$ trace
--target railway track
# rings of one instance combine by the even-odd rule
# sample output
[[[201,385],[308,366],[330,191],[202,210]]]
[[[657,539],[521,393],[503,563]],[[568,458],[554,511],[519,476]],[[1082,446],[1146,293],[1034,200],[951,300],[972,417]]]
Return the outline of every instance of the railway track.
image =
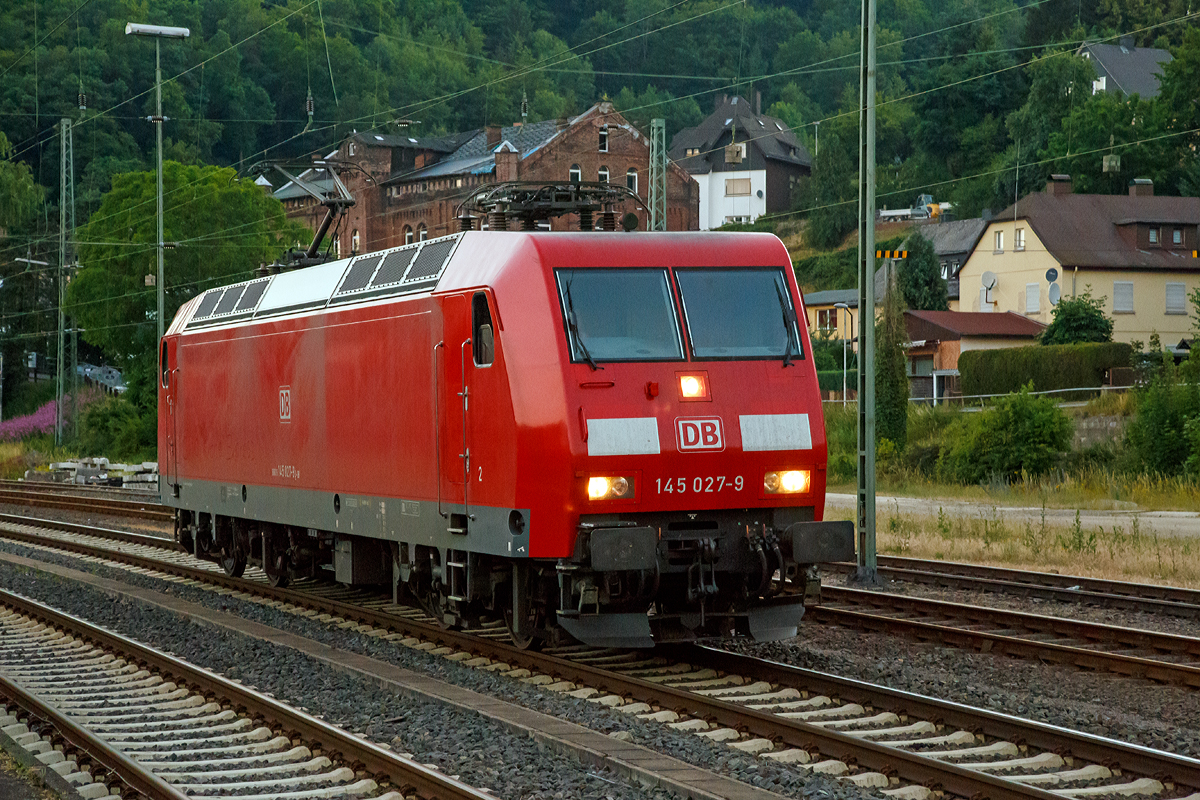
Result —
[[[760,757],[832,775],[900,797],[922,800],[938,793],[960,797],[1106,797],[1120,794],[1200,800],[1200,761],[906,693],[707,648],[675,648],[651,653],[575,647],[544,653],[522,652],[499,640],[504,630],[498,623],[488,633],[444,631],[417,612],[338,587],[271,588],[264,577],[235,579],[179,551],[167,553],[162,540],[117,543],[90,536],[43,532],[12,537],[116,561],[171,579],[215,586],[238,597],[306,616],[325,615],[334,624],[352,623],[360,632],[386,638],[476,667],[497,671],[720,742]]]
[[[1076,576],[902,557],[878,556],[878,574],[890,580],[938,586],[948,588],[999,593],[1071,603],[1075,603],[1196,619],[1200,618],[1200,590],[1098,579]],[[852,573],[856,568],[854,564],[841,563],[828,566],[842,573]]]
[[[77,788],[84,798],[119,797],[127,790],[152,800],[232,797],[253,800],[288,797],[347,797],[399,800],[409,796],[483,800],[492,796],[391,752],[242,685],[30,599],[0,589],[0,693],[8,702],[4,731]]]
[[[115,499],[101,495],[85,496],[77,492],[42,488],[41,484],[34,488],[16,488],[6,485],[0,488],[0,505],[12,505],[67,510],[164,523],[173,520],[173,510],[162,507],[154,496],[143,499]]]

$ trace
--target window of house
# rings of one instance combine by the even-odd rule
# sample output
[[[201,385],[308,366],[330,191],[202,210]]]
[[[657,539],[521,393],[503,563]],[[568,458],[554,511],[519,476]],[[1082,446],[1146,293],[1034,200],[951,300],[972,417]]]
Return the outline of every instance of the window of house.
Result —
[[[582,172],[580,166],[577,164],[572,164],[569,170],[569,181],[573,183],[579,183],[582,179]]]
[[[1130,314],[1134,313],[1134,301],[1133,282],[1121,282],[1114,282],[1113,298],[1113,314],[1119,313]]]
[[[1023,251],[1025,246],[1025,233],[1024,229],[1018,229],[1015,230],[1014,237],[1014,250],[1019,251]]]
[[[599,141],[598,152],[608,152],[608,143],[609,133],[607,125],[599,127]]]
[[[1035,314],[1040,313],[1040,285],[1037,283],[1028,283],[1026,286],[1026,314]]]
[[[332,248],[332,252],[336,254],[338,258],[342,256],[342,252],[340,242],[340,238],[335,235],[332,240],[331,246]]]
[[[411,226],[406,225],[403,230],[403,234],[404,238],[403,240],[405,245],[412,244],[414,240],[414,234],[413,230]]]
[[[1149,230],[1149,244],[1159,244],[1159,229],[1152,227]]]
[[[907,371],[908,377],[930,377],[933,373],[933,365],[934,361],[932,357],[915,357],[907,361]]]
[[[994,235],[994,251],[1001,254],[1004,250],[1004,231],[996,231]]]
[[[610,172],[608,166],[601,166],[598,171],[598,176],[599,182],[604,183],[608,183],[610,178]]]
[[[949,264],[945,261],[940,262],[941,274],[942,279],[949,279]]]
[[[356,153],[355,142],[351,141],[348,146],[348,154],[353,157]]]
[[[428,237],[428,232],[424,222],[418,226],[417,237],[418,241],[426,241]]]
[[[837,316],[836,309],[820,309],[817,313],[817,326],[819,331],[827,334],[836,332],[837,326]]]
[[[638,171],[634,168],[629,168],[627,171],[626,178],[627,188],[631,191],[635,193],[638,191]]]
[[[358,229],[354,229],[352,233],[351,242],[352,254],[357,254],[360,250],[360,237]]]
[[[687,148],[685,152],[686,157],[697,156],[700,152],[699,148]]]
[[[1186,285],[1183,283],[1166,283],[1165,313],[1169,315],[1184,315],[1187,313],[1186,302]]]
[[[751,180],[748,178],[737,178],[735,179],[725,179],[726,187],[725,196],[748,196],[751,192]]]
[[[1173,245],[1178,246],[1182,245],[1183,236],[1182,235],[1182,229],[1176,227],[1173,231],[1172,241]]]

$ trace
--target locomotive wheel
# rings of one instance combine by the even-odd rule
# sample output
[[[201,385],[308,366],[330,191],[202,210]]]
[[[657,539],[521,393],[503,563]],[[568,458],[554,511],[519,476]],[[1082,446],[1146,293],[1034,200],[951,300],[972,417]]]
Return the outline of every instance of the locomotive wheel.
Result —
[[[532,612],[526,617],[519,630],[513,626],[514,618],[512,609],[506,609],[504,615],[505,623],[514,646],[521,650],[531,650],[536,651],[541,649],[544,641],[540,634],[544,623],[543,616],[540,611]]]
[[[290,559],[288,553],[288,543],[286,534],[275,532],[266,532],[263,537],[263,567],[271,586],[284,589],[290,582]]]
[[[243,576],[247,565],[247,557],[244,551],[234,545],[232,552],[224,552],[220,559],[220,564],[225,573],[230,577],[239,578]]]

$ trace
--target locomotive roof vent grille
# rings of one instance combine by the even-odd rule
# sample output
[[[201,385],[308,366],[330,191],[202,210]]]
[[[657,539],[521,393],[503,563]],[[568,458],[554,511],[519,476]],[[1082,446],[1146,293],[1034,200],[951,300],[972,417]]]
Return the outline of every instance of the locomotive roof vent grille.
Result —
[[[439,276],[450,255],[458,241],[458,237],[425,244],[404,279],[405,284],[432,279]]]
[[[221,298],[225,290],[222,288],[211,290],[204,296],[192,318],[193,322],[205,319],[211,315]]]
[[[213,316],[219,316],[228,314],[234,310],[238,301],[242,295],[246,285],[238,285],[236,286],[228,287],[224,295],[213,312]]]
[[[388,254],[371,284],[372,289],[401,281],[407,269],[418,252],[418,248],[405,248]]]
[[[236,307],[236,311],[241,312],[254,310],[258,304],[266,290],[270,279],[263,279],[251,283],[247,285],[243,294]]]
[[[359,257],[352,265],[336,294],[340,295],[361,290],[368,286],[373,275],[382,258],[379,254]]]

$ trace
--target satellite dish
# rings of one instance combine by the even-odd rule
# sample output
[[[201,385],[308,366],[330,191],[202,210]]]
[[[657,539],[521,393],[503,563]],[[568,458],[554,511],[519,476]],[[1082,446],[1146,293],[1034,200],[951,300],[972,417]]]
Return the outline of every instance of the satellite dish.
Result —
[[[981,277],[982,284],[983,288],[990,290],[996,287],[997,281],[997,277],[995,273],[989,270],[984,272]]]
[[[1049,286],[1048,293],[1049,301],[1052,306],[1056,306],[1059,302],[1061,298],[1061,286],[1057,283],[1053,283]]]

